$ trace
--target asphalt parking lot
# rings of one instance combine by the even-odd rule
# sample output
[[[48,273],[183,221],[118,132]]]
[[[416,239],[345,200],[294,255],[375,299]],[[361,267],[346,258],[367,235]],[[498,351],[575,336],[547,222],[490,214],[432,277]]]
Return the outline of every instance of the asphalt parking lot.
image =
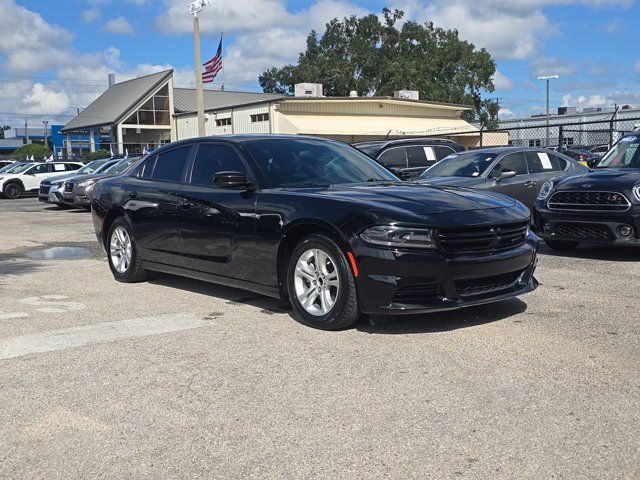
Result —
[[[320,332],[297,324],[279,302],[250,293],[177,277],[159,276],[148,283],[125,285],[114,281],[94,237],[89,213],[80,210],[64,211],[27,199],[12,201],[0,198],[0,476],[6,478],[228,478],[245,477],[268,478],[489,478],[638,478],[640,474],[640,250],[581,249],[563,256],[542,247],[538,275],[540,289],[520,299],[453,313],[397,319],[374,326],[364,322],[344,332]]]

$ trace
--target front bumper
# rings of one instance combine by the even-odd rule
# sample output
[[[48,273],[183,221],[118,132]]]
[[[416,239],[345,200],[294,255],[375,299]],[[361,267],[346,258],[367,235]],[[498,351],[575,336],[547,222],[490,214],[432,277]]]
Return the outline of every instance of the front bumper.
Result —
[[[534,209],[533,216],[538,234],[542,239],[559,241],[580,242],[602,245],[627,246],[640,246],[640,207],[634,205],[627,212],[561,212],[550,210],[545,204],[538,202]],[[623,227],[630,227],[631,231],[628,235],[623,234]]]
[[[535,290],[539,284],[533,276],[537,263],[538,237],[533,233],[529,233],[524,244],[507,251],[448,256],[438,250],[416,252],[374,248],[366,245],[358,240],[352,245],[360,274],[357,279],[358,298],[363,313],[376,315],[425,313],[452,310],[475,305],[490,303],[518,296]]]
[[[78,206],[89,206],[91,203],[90,199],[88,195],[89,191],[90,191],[90,187],[74,187],[72,194],[72,203]]]

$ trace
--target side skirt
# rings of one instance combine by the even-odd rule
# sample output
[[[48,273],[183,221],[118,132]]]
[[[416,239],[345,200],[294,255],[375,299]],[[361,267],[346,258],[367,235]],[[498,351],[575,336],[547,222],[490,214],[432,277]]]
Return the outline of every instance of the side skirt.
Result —
[[[280,299],[280,293],[277,287],[271,287],[251,282],[241,280],[207,273],[148,261],[142,261],[142,268],[149,270],[181,276],[201,280],[206,282],[213,283],[250,291],[256,293],[270,297]]]

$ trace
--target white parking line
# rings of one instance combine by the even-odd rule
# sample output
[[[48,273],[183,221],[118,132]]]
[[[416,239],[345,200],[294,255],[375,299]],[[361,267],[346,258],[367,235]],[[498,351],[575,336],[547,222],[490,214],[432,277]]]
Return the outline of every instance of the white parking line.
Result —
[[[182,313],[137,318],[126,320],[81,326],[58,330],[48,331],[5,339],[0,339],[0,360],[14,358],[32,354],[49,352],[81,347],[92,344],[105,343],[128,339],[137,338],[198,328],[210,325],[208,321],[197,318],[191,314]]]

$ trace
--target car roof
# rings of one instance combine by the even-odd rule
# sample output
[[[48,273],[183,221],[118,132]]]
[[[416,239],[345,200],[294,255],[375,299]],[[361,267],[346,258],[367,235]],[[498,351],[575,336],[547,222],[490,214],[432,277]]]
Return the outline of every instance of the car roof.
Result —
[[[476,152],[485,153],[500,154],[507,153],[518,152],[535,151],[533,152],[546,151],[556,154],[559,153],[543,147],[530,147],[508,146],[502,146],[500,147],[483,147],[475,149],[471,149],[465,152],[459,152],[459,154],[475,153]]]
[[[353,143],[352,145],[357,147],[372,146],[379,146],[383,148],[387,146],[409,144],[429,142],[442,144],[459,145],[458,143],[452,140],[448,139],[428,137],[411,137],[411,138],[384,140],[377,140],[358,142]]]

